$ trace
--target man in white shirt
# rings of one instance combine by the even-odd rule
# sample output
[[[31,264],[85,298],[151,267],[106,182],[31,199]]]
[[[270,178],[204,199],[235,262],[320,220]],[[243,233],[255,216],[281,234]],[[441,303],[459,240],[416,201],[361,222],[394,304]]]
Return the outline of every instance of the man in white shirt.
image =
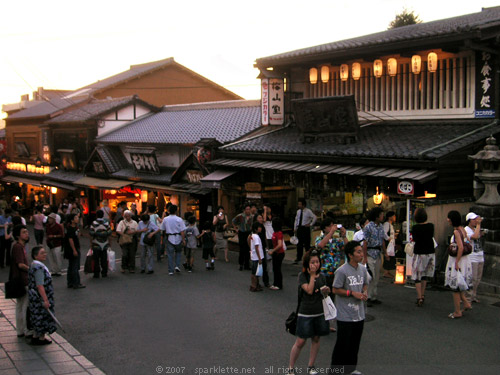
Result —
[[[470,289],[466,292],[466,296],[469,302],[480,302],[477,298],[477,289],[481,280],[483,271],[484,261],[484,253],[481,244],[481,227],[482,217],[481,217],[473,212],[469,212],[466,216],[467,225],[465,229],[474,251],[468,256],[471,262],[473,274],[472,279],[472,289]]]
[[[165,236],[168,260],[168,265],[169,275],[173,276],[174,272],[180,273],[181,256],[182,250],[185,245],[185,233],[186,227],[184,221],[176,215],[177,211],[177,206],[172,204],[169,208],[169,215],[162,222],[161,229]],[[175,257],[175,265],[174,262],[174,255]]]
[[[311,227],[313,226],[317,219],[316,215],[308,208],[306,206],[306,200],[301,197],[298,201],[298,208],[297,213],[295,218],[294,229],[294,235],[298,238],[297,251],[297,255],[294,264],[297,264],[302,261],[303,252],[304,248],[306,252],[310,250],[311,236]]]

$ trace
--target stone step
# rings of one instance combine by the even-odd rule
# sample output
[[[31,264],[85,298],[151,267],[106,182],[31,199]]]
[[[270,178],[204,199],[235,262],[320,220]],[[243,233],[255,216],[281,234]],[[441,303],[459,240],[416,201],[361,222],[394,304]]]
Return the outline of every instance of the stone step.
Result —
[[[485,241],[483,245],[483,249],[486,254],[492,257],[496,257],[494,256],[500,257],[500,244],[499,242],[495,242]]]
[[[492,295],[496,296],[500,296],[500,286],[497,281],[496,283],[488,279],[483,279],[478,287],[478,294]]]

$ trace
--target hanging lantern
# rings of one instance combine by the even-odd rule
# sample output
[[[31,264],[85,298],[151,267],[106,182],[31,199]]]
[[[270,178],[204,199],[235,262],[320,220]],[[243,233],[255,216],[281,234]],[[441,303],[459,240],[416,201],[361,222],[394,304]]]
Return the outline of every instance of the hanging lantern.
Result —
[[[413,73],[416,74],[420,74],[421,68],[421,57],[418,55],[413,55],[411,61],[411,68]]]
[[[51,193],[53,194],[57,194],[58,188],[56,187],[51,187]]]
[[[380,205],[382,203],[384,194],[382,193],[379,194],[379,189],[380,188],[376,187],[376,193],[377,194],[373,195],[373,200],[376,205]]]
[[[310,84],[316,84],[318,80],[318,72],[317,68],[311,68],[309,71],[309,76]]]
[[[353,63],[352,68],[352,76],[353,80],[359,80],[361,75],[361,64],[356,62],[357,63]]]
[[[376,60],[375,60],[373,64],[374,76],[378,78],[379,78],[382,76],[383,70],[383,65],[382,60],[378,59]]]
[[[437,71],[437,65],[438,57],[436,53],[434,52],[430,52],[427,57],[428,69],[429,72],[433,73]]]
[[[321,81],[324,83],[328,83],[330,75],[330,70],[328,66],[322,66],[321,71]]]
[[[389,76],[393,77],[397,75],[397,60],[394,58],[389,58],[387,62],[387,69]]]
[[[347,64],[342,64],[340,67],[340,77],[342,81],[347,81],[348,77],[348,69],[349,69]]]

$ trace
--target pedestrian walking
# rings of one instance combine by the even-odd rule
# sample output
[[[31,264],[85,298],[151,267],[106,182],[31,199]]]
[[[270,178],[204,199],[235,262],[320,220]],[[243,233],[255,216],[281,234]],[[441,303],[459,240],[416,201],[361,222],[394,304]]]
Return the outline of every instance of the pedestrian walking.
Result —
[[[206,221],[202,227],[202,231],[198,237],[200,239],[202,246],[202,252],[203,250],[202,257],[205,262],[207,271],[215,269],[215,255],[214,250],[216,242],[216,238],[215,234],[212,230],[212,226],[210,222]],[[209,261],[209,256],[211,260]]]
[[[64,257],[68,259],[67,280],[67,287],[69,288],[78,289],[85,288],[85,285],[81,284],[80,276],[79,272],[80,268],[81,251],[80,247],[78,221],[79,223],[79,215],[72,213],[67,216],[67,221],[65,230],[64,247]]]
[[[136,239],[135,235],[138,228],[138,223],[134,220],[132,220],[132,212],[129,210],[125,210],[123,214],[123,219],[119,223],[116,231],[119,236],[119,244],[122,250],[122,257],[121,272],[123,273],[127,270],[131,273],[135,273],[135,258],[137,246],[136,245]]]
[[[147,268],[147,274],[151,274],[154,273],[153,266],[153,261],[154,247],[156,240],[156,234],[160,232],[159,228],[151,219],[150,215],[146,214],[141,214],[141,220],[138,224],[137,234],[140,234],[141,256],[141,273],[145,273]]]
[[[188,273],[192,272],[194,264],[194,257],[196,249],[198,246],[198,240],[200,233],[196,225],[196,216],[191,216],[188,220],[188,226],[185,231],[186,243],[185,252],[187,268]]]
[[[12,216],[11,218],[12,211],[9,207],[4,210],[0,210],[0,269],[10,265],[10,251],[11,241],[5,239],[6,232],[5,224],[10,225],[12,222]]]
[[[99,209],[96,213],[96,220],[93,221],[89,229],[89,233],[92,238],[91,246],[92,246],[94,266],[94,278],[99,278],[101,274],[102,278],[107,278],[108,268],[108,264],[107,251],[110,245],[109,241],[112,231],[109,221],[104,218],[104,211]]]
[[[224,251],[225,261],[229,263],[228,254],[228,244],[227,240],[224,236],[224,234],[229,225],[229,221],[224,211],[224,207],[220,205],[217,209],[217,215],[214,216],[212,223],[215,229],[216,243],[216,251]]]
[[[239,252],[239,270],[242,271],[243,269],[250,270],[250,253],[248,238],[250,236],[252,228],[252,222],[251,205],[247,203],[244,206],[244,211],[233,218],[232,223],[234,227],[238,232]]]
[[[427,222],[427,214],[425,208],[418,208],[414,214],[414,219],[416,223],[412,228],[411,232],[414,243],[414,253],[411,266],[412,278],[415,282],[415,286],[417,294],[417,299],[416,303],[418,307],[424,306],[425,298],[425,291],[427,283],[434,276],[435,266],[434,230],[434,225]]]
[[[54,315],[54,290],[50,273],[48,269],[43,262],[45,262],[48,254],[42,246],[35,246],[32,250],[32,255],[33,261],[29,270],[28,279],[29,307],[29,313],[30,325],[33,330],[33,337],[31,341],[31,345],[45,345],[50,344],[53,342],[44,336],[53,333],[57,330],[56,324],[49,311]]]
[[[384,213],[380,207],[375,207],[370,210],[367,219],[371,221],[363,228],[363,233],[365,240],[363,247],[364,256],[363,263],[367,264],[372,274],[372,279],[368,288],[368,307],[369,307],[382,303],[377,297],[377,288],[380,276],[381,262],[381,255],[383,254],[386,260],[387,256],[384,240],[384,231],[382,223],[384,219]]]
[[[303,258],[302,271],[299,275],[298,280],[300,305],[299,303],[296,333],[297,338],[291,350],[288,370],[288,374],[295,374],[295,364],[307,340],[311,338],[311,346],[308,364],[307,373],[312,375],[319,374],[319,372],[315,365],[316,358],[320,347],[320,337],[325,336],[329,334],[329,327],[328,323],[325,319],[322,302],[323,297],[329,294],[330,290],[326,284],[326,278],[320,273],[321,265],[320,254],[315,248],[305,254]]]
[[[337,310],[337,340],[332,354],[331,365],[331,373],[362,374],[356,370],[357,365],[359,348],[364,325],[365,315],[365,308],[364,303],[368,298],[368,281],[367,268],[359,265],[363,260],[363,251],[361,245],[356,241],[351,241],[346,244],[344,249],[349,261],[340,267],[335,273],[335,277],[333,285],[333,292],[335,295],[335,303]]]
[[[180,266],[182,249],[185,244],[185,233],[186,227],[182,218],[177,216],[177,206],[172,204],[169,208],[169,215],[163,219],[161,229],[166,237],[166,246],[168,258],[168,271],[170,276],[174,276],[174,272],[181,273]]]
[[[283,235],[282,228],[282,223],[281,219],[276,217],[272,221],[273,230],[272,241],[272,246],[269,252],[272,258],[272,262],[274,282],[269,288],[272,290],[279,290],[283,289],[283,285],[282,264],[285,254],[286,247]]]
[[[298,208],[295,219],[294,226],[294,235],[298,238],[297,251],[296,260],[295,258],[294,264],[298,264],[302,259],[304,248],[306,252],[309,251],[311,243],[311,228],[315,223],[317,219],[316,215],[310,209],[306,207],[306,200],[301,197],[298,201]]]
[[[257,221],[252,224],[252,235],[248,238],[249,242],[250,250],[250,257],[252,262],[251,277],[251,281],[250,292],[258,292],[263,290],[259,283],[258,266],[262,266],[264,254],[261,239],[259,235],[263,228],[261,224]]]
[[[48,260],[49,268],[52,276],[61,276],[62,264],[62,247],[64,236],[64,227],[56,222],[57,218],[57,214],[53,213],[50,213],[47,219],[46,232],[46,241],[48,249]]]
[[[447,316],[451,319],[462,318],[461,301],[464,305],[464,311],[473,309],[471,305],[467,300],[465,295],[465,291],[461,290],[458,284],[460,275],[468,286],[472,286],[472,268],[469,255],[464,255],[464,242],[468,240],[467,235],[461,224],[461,214],[457,211],[453,210],[448,213],[447,221],[454,229],[451,243],[456,243],[458,251],[456,256],[450,256],[449,254],[445,272],[445,286],[449,286],[453,293],[454,311]]]
[[[472,288],[466,292],[466,296],[469,302],[479,303],[477,296],[477,289],[482,278],[484,263],[484,254],[481,241],[482,232],[481,229],[482,217],[470,211],[466,216],[467,225],[465,229],[472,245],[473,251],[469,256],[472,268]]]

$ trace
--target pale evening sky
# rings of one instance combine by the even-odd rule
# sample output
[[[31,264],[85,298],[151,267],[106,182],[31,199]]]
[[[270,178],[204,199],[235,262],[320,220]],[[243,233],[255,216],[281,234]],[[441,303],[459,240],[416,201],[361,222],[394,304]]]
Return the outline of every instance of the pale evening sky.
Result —
[[[253,66],[255,59],[288,51],[386,30],[390,21],[405,7],[416,12],[424,22],[482,11],[481,7],[500,6],[500,0],[370,0],[345,1],[331,0],[263,0],[243,1],[217,0],[211,1],[131,0],[43,1],[26,0],[20,1],[2,1],[2,15],[0,23],[0,105],[20,101],[20,95],[30,93],[40,86],[49,89],[75,89],[126,70],[132,65],[173,57],[178,62],[247,99],[260,98],[258,72]]]

